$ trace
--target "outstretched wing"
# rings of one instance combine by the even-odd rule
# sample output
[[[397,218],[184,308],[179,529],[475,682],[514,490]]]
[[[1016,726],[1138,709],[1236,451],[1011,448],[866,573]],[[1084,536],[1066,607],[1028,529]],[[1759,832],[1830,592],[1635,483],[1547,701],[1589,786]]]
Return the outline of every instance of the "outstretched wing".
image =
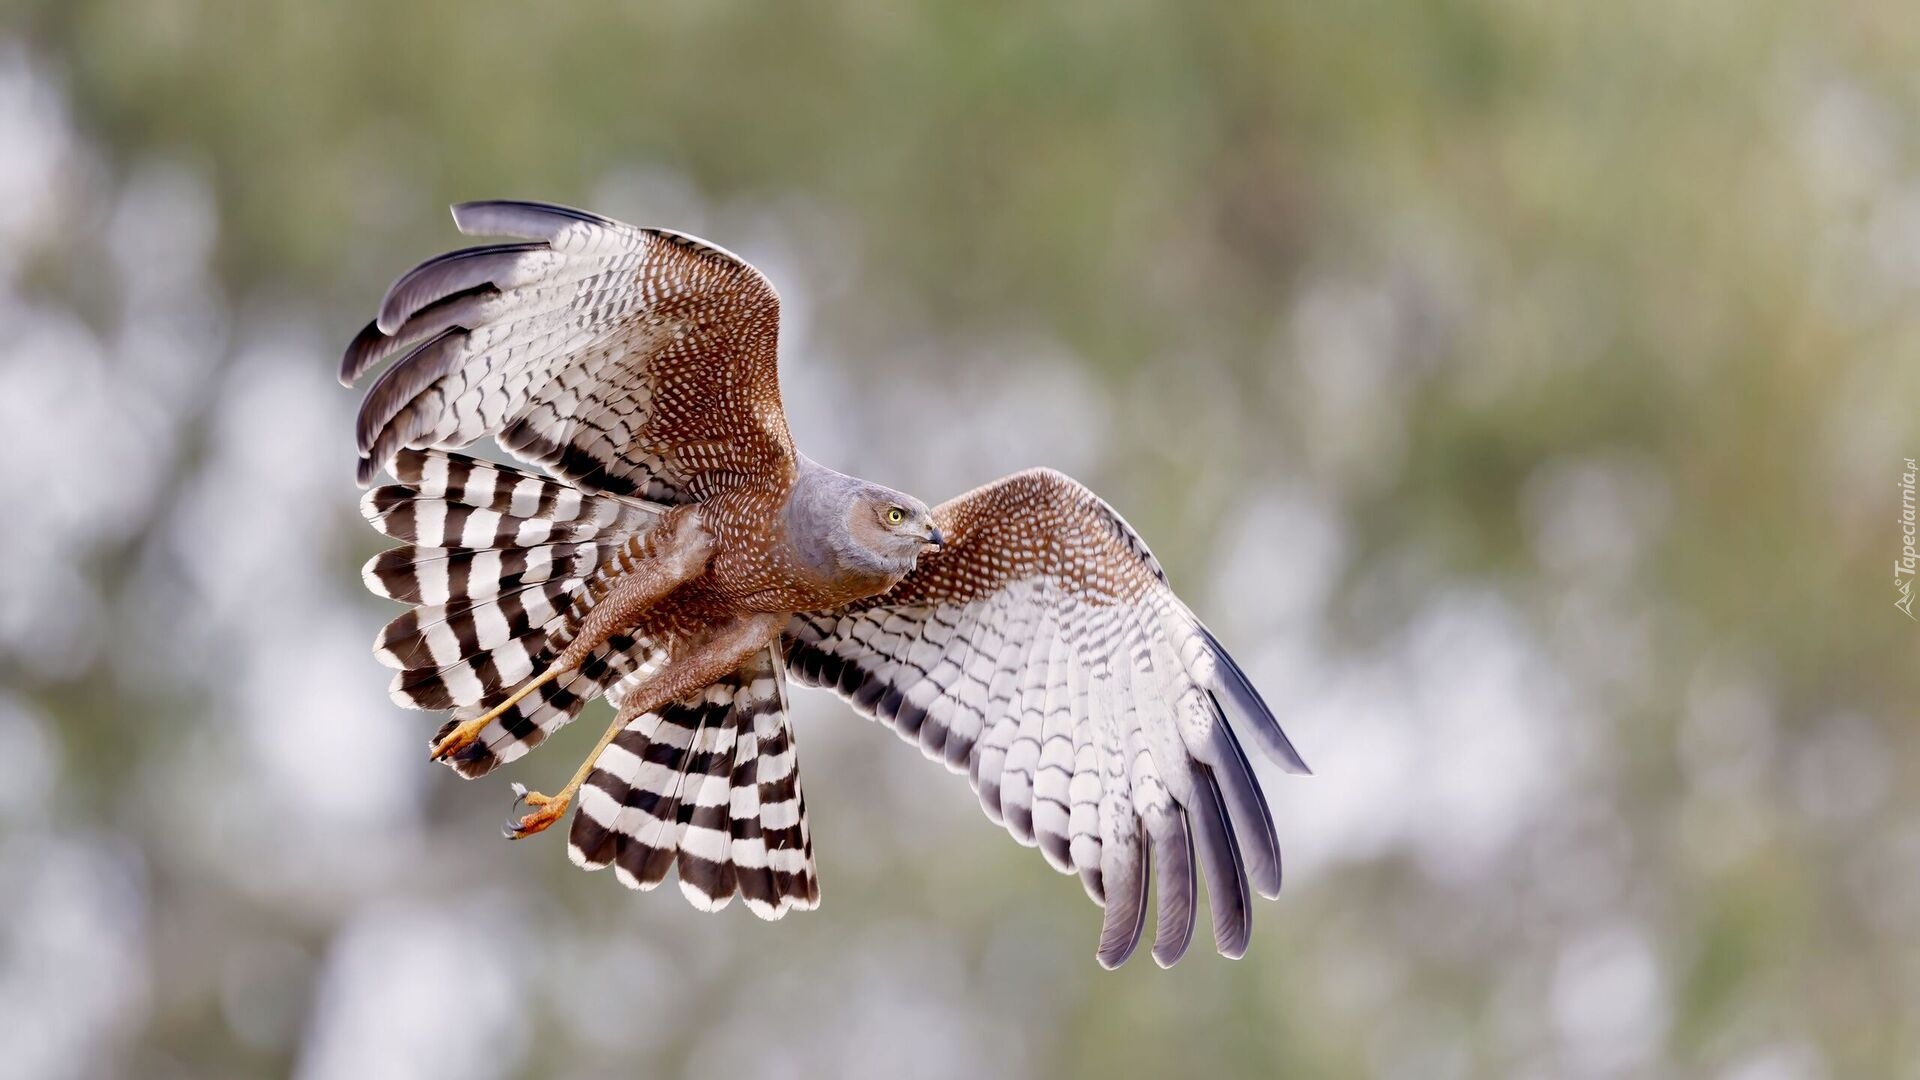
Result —
[[[1240,743],[1247,736],[1288,771],[1308,771],[1274,718],[1227,653],[1175,595],[1144,543],[1114,510],[1077,482],[1052,470],[1031,470],[969,492],[936,508],[933,518],[949,541],[888,594],[840,610],[795,616],[784,638],[790,673],[800,682],[834,688],[954,772],[967,772],[987,814],[1063,872],[1078,872],[1088,893],[1106,911],[1098,957],[1109,968],[1126,960],[1143,934],[1149,865],[1157,861],[1160,897],[1153,955],[1163,966],[1177,961],[1190,943],[1195,917],[1195,866],[1206,875],[1217,949],[1229,957],[1243,954],[1251,929],[1249,882],[1264,896],[1278,895],[1281,859],[1268,806]]]
[[[671,503],[701,500],[744,484],[783,487],[791,481],[795,458],[779,395],[776,359],[779,298],[763,274],[722,248],[670,230],[638,228],[578,210],[531,202],[493,201],[458,204],[452,214],[463,233],[516,238],[516,242],[462,249],[427,261],[393,282],[376,317],[348,346],[339,375],[348,387],[383,359],[401,354],[370,386],[358,415],[359,480],[364,486],[404,448],[458,448],[492,434],[505,450],[589,489]]]

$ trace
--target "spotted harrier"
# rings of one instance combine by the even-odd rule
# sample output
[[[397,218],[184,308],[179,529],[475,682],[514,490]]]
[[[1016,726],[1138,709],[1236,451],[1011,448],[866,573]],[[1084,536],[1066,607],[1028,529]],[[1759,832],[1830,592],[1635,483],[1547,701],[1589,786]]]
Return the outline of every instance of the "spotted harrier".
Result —
[[[795,450],[782,409],[776,362],[778,295],[763,274],[722,248],[691,236],[537,202],[485,201],[452,208],[461,233],[512,239],[437,256],[398,278],[341,360],[344,386],[397,355],[370,385],[356,419],[361,486],[386,468],[399,483],[367,491],[362,512],[379,531],[401,543],[364,567],[367,588],[409,606],[375,641],[399,705],[451,714],[429,745],[431,756],[471,779],[519,757],[604,694],[616,715],[571,780],[551,797],[519,787],[508,836],[544,831],[572,809],[570,859],[647,890],[673,870],[696,908],[718,910],[736,893],[763,919],[817,905],[819,894],[785,681],[832,688],[973,786],[987,815],[1063,873],[1074,873],[1105,914],[1096,957],[1109,968],[1129,958],[1145,931],[1149,876],[1159,881],[1152,956],[1166,966],[1190,945],[1204,875],[1218,952],[1240,957],[1251,933],[1250,890],[1276,897],[1282,872],[1274,823],[1243,739],[1288,772],[1308,769],[1240,668],[1176,594],[1146,544],[1115,510],[1073,479],[1045,468],[1019,472],[930,508],[915,497],[829,469]],[[453,453],[485,436],[536,472]]]

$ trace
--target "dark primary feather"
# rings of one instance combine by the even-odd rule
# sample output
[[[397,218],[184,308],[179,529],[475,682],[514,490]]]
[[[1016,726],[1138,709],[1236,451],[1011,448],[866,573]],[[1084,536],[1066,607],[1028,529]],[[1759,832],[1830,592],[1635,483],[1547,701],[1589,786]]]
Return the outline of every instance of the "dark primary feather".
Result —
[[[501,290],[489,283],[447,296],[416,311],[391,335],[382,332],[377,321],[370,321],[349,344],[342,357],[339,374],[341,385],[350,387],[367,371],[389,357],[449,328],[469,329],[477,323],[481,307],[499,297]]]
[[[1226,808],[1212,770],[1202,764],[1194,767],[1194,804],[1189,810],[1198,863],[1205,875],[1217,950],[1230,959],[1244,955],[1251,933],[1252,910],[1246,870]]]
[[[1222,716],[1216,730],[1216,740],[1221,746],[1221,763],[1213,769],[1213,779],[1218,783],[1246,859],[1250,879],[1256,891],[1267,899],[1277,898],[1281,887],[1282,871],[1281,853],[1270,809],[1249,761],[1232,727]],[[1218,702],[1209,694],[1209,700],[1218,715]]]
[[[1197,917],[1195,857],[1187,814],[1173,813],[1169,819],[1173,825],[1154,838],[1154,863],[1158,874],[1157,919],[1152,955],[1158,965],[1169,968],[1185,954],[1190,945]]]
[[[456,204],[451,209],[457,228],[469,235],[504,236],[533,241],[551,242],[568,226],[580,223],[609,227],[617,225],[612,220],[590,212],[548,203],[520,200],[482,200]]]
[[[1312,771],[1289,740],[1269,708],[1231,655],[1205,626],[1195,619],[1194,626],[1207,642],[1221,674],[1221,680],[1234,716],[1252,730],[1254,736],[1268,755],[1285,770],[1294,774],[1311,775]]]
[[[504,280],[510,280],[527,254],[546,250],[545,243],[512,243],[480,246],[447,253],[425,261],[396,280],[383,298],[375,324],[384,334],[394,334],[416,312],[449,296],[484,285],[497,285]]]
[[[385,370],[370,388],[356,417],[356,435],[359,449],[364,456],[375,447],[381,434],[396,416],[421,393],[450,371],[460,360],[459,350],[464,343],[466,332],[458,328],[448,328],[421,344],[406,356]]]
[[[582,211],[532,202],[488,201],[454,206],[455,223],[468,233],[506,234],[515,241],[469,248],[430,259],[394,281],[373,320],[341,356],[340,377],[350,383],[398,355],[369,393],[357,425],[358,479],[365,486],[404,447],[458,448],[490,434],[503,449],[589,489],[678,503],[703,500],[731,487],[777,484],[796,467],[777,392],[778,300],[763,274],[716,245],[667,230],[640,229]]]
[[[1118,968],[1133,954],[1144,934],[1148,907],[1148,889],[1152,865],[1151,846],[1144,825],[1136,821],[1133,836],[1140,857],[1133,865],[1133,872],[1123,880],[1108,878],[1105,882],[1106,907],[1097,954],[1098,961],[1108,969]]]

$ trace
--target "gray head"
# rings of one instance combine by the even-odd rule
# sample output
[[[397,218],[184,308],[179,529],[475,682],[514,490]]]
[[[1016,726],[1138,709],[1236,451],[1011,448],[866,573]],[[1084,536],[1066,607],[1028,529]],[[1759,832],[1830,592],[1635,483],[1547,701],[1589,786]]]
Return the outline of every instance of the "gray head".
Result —
[[[800,473],[789,500],[787,513],[790,535],[801,558],[831,582],[881,591],[914,569],[920,553],[944,542],[925,504],[912,496],[828,469],[803,458]]]

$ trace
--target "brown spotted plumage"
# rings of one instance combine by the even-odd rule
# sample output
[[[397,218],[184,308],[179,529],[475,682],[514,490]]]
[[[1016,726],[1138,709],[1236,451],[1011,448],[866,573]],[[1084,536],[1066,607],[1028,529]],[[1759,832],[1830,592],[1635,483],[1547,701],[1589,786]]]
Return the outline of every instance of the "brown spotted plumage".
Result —
[[[780,403],[776,368],[777,294],[758,271],[706,241],[544,204],[487,201],[454,208],[461,231],[513,239],[435,258],[398,279],[341,362],[345,384],[398,355],[369,388],[357,423],[363,485],[387,467],[400,483],[368,492],[362,508],[375,527],[405,544],[370,561],[363,576],[373,591],[411,605],[375,642],[401,705],[450,712],[432,753],[469,778],[520,756],[603,694],[617,714],[573,780],[554,796],[521,792],[529,812],[508,824],[513,837],[543,830],[575,808],[569,847],[574,862],[648,889],[677,869],[681,889],[700,908],[723,907],[736,893],[763,918],[819,900],[784,678],[830,687],[971,782],[989,816],[1081,883],[1106,914],[1097,957],[1109,967],[1125,961],[1145,933],[1148,879],[1159,881],[1152,955],[1163,965],[1179,959],[1191,939],[1204,879],[1218,951],[1240,956],[1251,931],[1251,894],[1276,895],[1282,872],[1273,821],[1243,742],[1290,772],[1306,768],[1233,659],[1177,597],[1140,537],[1100,498],[1061,473],[1031,469],[936,507],[818,465],[794,450]],[[447,452],[486,437],[552,477]]]

